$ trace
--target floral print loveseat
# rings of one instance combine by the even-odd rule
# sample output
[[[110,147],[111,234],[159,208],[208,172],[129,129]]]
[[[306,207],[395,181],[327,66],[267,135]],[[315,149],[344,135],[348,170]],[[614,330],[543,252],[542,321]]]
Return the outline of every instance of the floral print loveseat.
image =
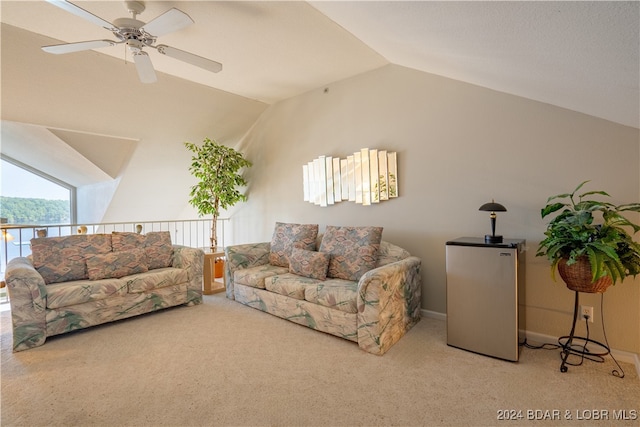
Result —
[[[314,329],[356,342],[363,350],[381,356],[402,337],[420,318],[421,292],[421,260],[399,247],[381,240],[382,227],[345,227],[327,226],[323,235],[318,235],[318,225],[277,223],[271,242],[230,246],[225,249],[227,297],[249,306]]]
[[[14,258],[8,263],[5,276],[10,298],[13,333],[13,350],[19,351],[42,345],[48,337],[177,305],[193,305],[202,303],[203,250],[173,245],[169,232],[151,232],[145,235],[115,232],[111,234],[95,234],[31,239],[32,254],[28,257]]]

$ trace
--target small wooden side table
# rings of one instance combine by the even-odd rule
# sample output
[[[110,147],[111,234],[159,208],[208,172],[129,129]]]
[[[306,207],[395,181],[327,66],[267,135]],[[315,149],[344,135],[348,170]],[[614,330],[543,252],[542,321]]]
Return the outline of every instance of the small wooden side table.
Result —
[[[216,259],[224,257],[224,248],[218,247],[214,249],[210,248],[201,248],[205,251],[204,258],[204,285],[203,294],[208,295],[214,294],[225,291],[226,287],[224,271],[221,279],[216,279],[214,270]]]

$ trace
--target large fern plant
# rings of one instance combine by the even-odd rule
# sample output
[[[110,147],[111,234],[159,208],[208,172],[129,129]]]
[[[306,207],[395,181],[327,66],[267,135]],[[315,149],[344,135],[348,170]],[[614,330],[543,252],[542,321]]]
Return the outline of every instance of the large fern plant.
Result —
[[[588,181],[583,181],[572,193],[556,195],[549,198],[546,205],[541,211],[542,219],[553,213],[560,212],[548,225],[545,234],[546,238],[541,241],[536,256],[546,256],[551,263],[552,275],[555,281],[555,270],[561,260],[566,259],[568,265],[574,264],[580,257],[587,257],[591,266],[592,278],[593,282],[607,275],[611,277],[614,284],[618,281],[622,281],[628,276],[635,276],[640,273],[640,244],[632,239],[632,235],[640,231],[640,227],[623,216],[620,212],[629,211],[640,212],[640,203],[616,205],[603,201],[593,200],[593,196],[611,197],[605,191],[590,191],[575,195]],[[629,234],[626,229],[630,229],[634,232]]]

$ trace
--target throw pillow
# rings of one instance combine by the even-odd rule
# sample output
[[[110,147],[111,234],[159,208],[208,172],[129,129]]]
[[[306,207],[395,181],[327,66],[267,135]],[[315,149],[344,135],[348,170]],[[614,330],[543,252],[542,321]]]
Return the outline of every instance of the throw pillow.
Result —
[[[321,280],[325,280],[327,276],[327,271],[330,260],[330,255],[326,253],[313,251],[294,247],[289,258],[289,272],[306,277]]]
[[[283,223],[277,222],[271,243],[269,261],[271,265],[285,267],[289,267],[289,257],[293,248],[296,247],[309,250],[314,250],[316,237],[318,233],[318,224],[303,224]]]
[[[118,232],[114,231],[112,234],[112,245],[113,251],[123,251],[140,248],[144,246],[145,239],[144,235],[131,232]]]
[[[327,277],[338,278],[347,280],[358,281],[362,275],[376,266],[378,252],[381,240],[383,227],[347,227],[327,226],[320,247],[319,251],[331,254]]]
[[[131,232],[113,232],[112,243],[113,251],[124,251],[139,248],[144,248],[147,256],[148,268],[153,269],[168,267],[172,266],[172,260],[173,250],[170,233],[169,231],[161,231],[159,232],[150,232],[145,235]]]
[[[146,260],[146,256],[144,247],[135,249],[88,256],[86,260],[88,275],[90,280],[96,280],[110,278],[118,278],[134,274],[142,273],[148,271]]]
[[[150,232],[146,234],[145,247],[149,265],[149,269],[153,269],[169,267],[172,265],[173,250],[170,233],[169,231],[162,231],[158,232]]]
[[[93,235],[75,235],[58,237],[38,238],[31,239],[32,256],[34,268],[41,274],[46,284],[86,279],[88,278],[85,259],[86,255],[105,253],[111,251],[111,236],[107,234],[95,234]]]

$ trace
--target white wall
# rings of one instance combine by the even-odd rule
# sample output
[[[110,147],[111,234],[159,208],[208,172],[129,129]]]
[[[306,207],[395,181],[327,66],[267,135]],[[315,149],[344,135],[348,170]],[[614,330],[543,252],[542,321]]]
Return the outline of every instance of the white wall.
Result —
[[[612,194],[612,203],[640,201],[639,130],[563,109],[409,69],[392,65],[370,72],[279,103],[268,109],[238,146],[255,164],[248,172],[249,201],[233,208],[232,225],[235,243],[270,240],[275,221],[321,224],[321,232],[326,225],[383,225],[383,238],[406,248],[423,261],[423,309],[446,312],[445,241],[461,236],[482,236],[490,231],[489,215],[477,208],[493,198],[509,210],[498,215],[497,232],[508,238],[527,239],[527,330],[557,336],[569,333],[574,294],[561,283],[551,282],[547,260],[534,256],[546,224],[538,214],[549,196],[573,190],[582,180],[593,180],[588,189],[603,189]],[[398,151],[400,198],[367,207],[346,201],[325,209],[302,201],[302,165],[322,154],[343,157],[365,147]],[[607,334],[613,348],[640,353],[640,278],[617,285],[604,295]],[[598,298],[587,294],[582,301],[596,307],[595,337],[601,339]]]

